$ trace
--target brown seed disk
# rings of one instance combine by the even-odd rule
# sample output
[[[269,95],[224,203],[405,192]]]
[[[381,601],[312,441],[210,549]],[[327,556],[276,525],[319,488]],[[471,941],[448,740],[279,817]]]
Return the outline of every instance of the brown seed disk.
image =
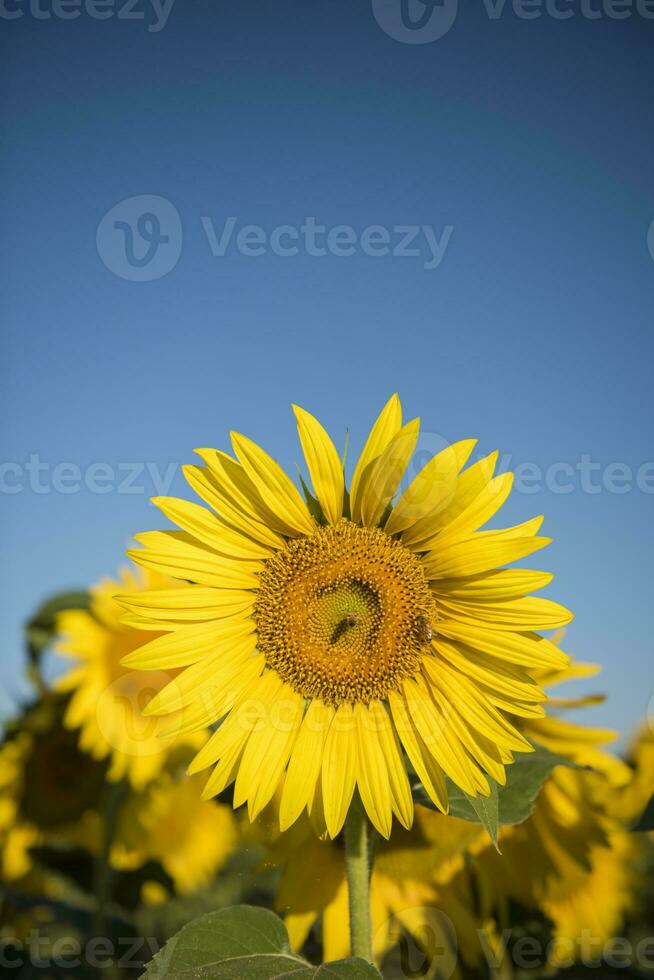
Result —
[[[377,528],[363,528],[345,519],[336,525],[320,528],[311,535],[292,540],[264,564],[255,606],[258,642],[268,665],[305,698],[319,698],[329,704],[382,699],[406,678],[414,676],[431,639],[432,625],[437,619],[434,600],[420,562],[406,547]]]

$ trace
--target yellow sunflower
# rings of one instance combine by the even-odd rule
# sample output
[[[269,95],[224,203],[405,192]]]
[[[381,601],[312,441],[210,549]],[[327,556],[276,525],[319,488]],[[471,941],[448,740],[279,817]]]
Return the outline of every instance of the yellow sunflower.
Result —
[[[371,873],[370,890],[374,961],[379,964],[387,953],[405,936],[411,938],[410,959],[432,965],[438,960],[446,976],[459,977],[459,971],[452,972],[458,953],[468,966],[477,965],[482,954],[477,935],[478,924],[468,878],[464,875],[466,850],[486,833],[479,825],[441,815],[418,805],[412,829],[396,827],[389,841],[380,840]],[[268,847],[264,866],[281,867],[281,874],[274,907],[283,915],[293,949],[300,951],[314,925],[321,919],[320,933],[324,960],[332,961],[350,956],[348,892],[345,853],[340,841],[322,840],[313,835],[310,821],[303,816],[287,831],[280,834],[275,831],[277,809],[274,803],[257,821],[255,831]]]
[[[201,799],[203,777],[186,775],[179,769],[189,761],[188,749],[183,749],[168,760],[164,770],[142,792],[131,794],[121,809],[110,857],[112,866],[118,869],[133,869],[141,867],[150,860],[158,862],[171,878],[178,893],[185,894],[206,886],[235,848],[238,840],[235,820],[231,806]],[[151,883],[145,890],[145,897],[155,893]]]
[[[510,927],[506,910],[511,899],[528,909],[540,909],[553,924],[553,941],[547,955],[549,964],[561,966],[583,957],[597,957],[620,929],[640,883],[634,866],[639,844],[625,828],[621,815],[622,802],[629,792],[632,773],[628,765],[603,747],[617,737],[614,731],[572,723],[558,713],[563,709],[584,707],[602,703],[602,695],[575,698],[550,698],[547,718],[519,720],[521,730],[531,738],[584,769],[555,768],[541,790],[530,818],[519,826],[500,828],[500,855],[482,839],[475,842],[470,850],[475,853],[474,873],[483,921],[496,919],[498,928]],[[595,675],[600,667],[577,662],[564,671],[539,675],[545,686]]]
[[[37,828],[30,822],[22,819],[20,812],[20,802],[23,791],[23,775],[25,760],[29,754],[32,743],[31,737],[25,732],[21,732],[0,747],[0,880],[7,882],[22,878],[30,872],[33,864],[30,855],[30,849],[40,843],[41,836]]]
[[[374,424],[347,489],[341,459],[325,430],[313,416],[295,407],[299,436],[315,496],[303,496],[275,461],[247,437],[232,433],[234,458],[216,449],[197,450],[206,466],[186,466],[186,479],[210,509],[171,497],[153,501],[181,529],[136,535],[143,548],[130,554],[140,565],[187,583],[185,587],[121,596],[132,625],[165,633],[123,659],[139,671],[177,669],[178,675],[152,699],[144,713],[155,716],[184,711],[183,732],[223,721],[191,766],[193,773],[214,766],[204,793],[214,796],[235,780],[234,805],[246,804],[253,820],[283,781],[280,820],[288,828],[307,807],[317,831],[335,837],[341,829],[356,787],[372,824],[387,838],[394,815],[406,828],[412,824],[413,806],[403,749],[435,805],[447,811],[446,775],[469,795],[489,793],[487,774],[501,782],[514,751],[529,751],[531,745],[506,716],[539,717],[546,695],[531,675],[534,669],[564,668],[569,658],[536,631],[569,623],[572,614],[556,603],[528,595],[550,583],[551,574],[526,570],[497,570],[544,547],[550,539],[539,536],[541,517],[504,530],[479,530],[500,508],[511,490],[512,474],[494,475],[497,453],[464,468],[475,441],[459,441],[432,458],[400,495],[398,489],[419,437],[418,419],[403,425],[399,399],[393,395]]]
[[[177,744],[176,733],[162,734],[163,724],[160,720],[145,716],[144,710],[155,693],[165,687],[176,673],[164,667],[156,673],[135,671],[121,665],[122,658],[151,637],[123,620],[125,610],[115,602],[115,593],[138,595],[145,590],[165,587],[172,588],[178,584],[152,571],[122,569],[117,580],[106,578],[90,589],[90,610],[76,609],[63,611],[57,618],[58,653],[75,660],[75,665],[56,682],[56,690],[71,694],[64,720],[66,727],[79,730],[79,747],[96,759],[110,759],[107,778],[113,782],[128,778],[136,789],[142,788],[159,773],[170,750]]]

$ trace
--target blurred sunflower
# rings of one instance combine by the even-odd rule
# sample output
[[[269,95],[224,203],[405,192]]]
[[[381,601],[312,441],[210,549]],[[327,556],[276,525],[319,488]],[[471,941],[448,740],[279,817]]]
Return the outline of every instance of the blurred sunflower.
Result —
[[[389,841],[379,840],[371,875],[371,908],[374,959],[378,963],[405,935],[431,966],[437,958],[446,976],[458,978],[457,951],[467,965],[475,965],[481,958],[473,899],[468,889],[469,881],[460,875],[465,866],[465,852],[484,832],[479,825],[441,815],[417,805],[412,829],[395,828]],[[280,866],[282,871],[274,906],[284,917],[292,947],[299,951],[319,919],[323,960],[333,960],[350,956],[348,892],[344,851],[341,840],[322,840],[316,837],[307,818],[303,816],[285,833],[276,832],[277,814],[274,802],[254,826],[268,846],[265,866]]]
[[[20,802],[23,786],[23,771],[25,759],[29,752],[31,744],[30,736],[26,733],[20,733],[0,747],[0,878],[4,881],[14,881],[28,874],[32,867],[30,849],[39,842],[40,836],[36,826],[20,818]]]
[[[186,587],[120,596],[120,602],[131,612],[130,624],[164,633],[122,660],[138,670],[181,671],[150,702],[144,714],[156,716],[187,709],[184,731],[224,721],[191,765],[194,773],[215,765],[204,792],[214,796],[235,780],[234,806],[247,802],[251,820],[264,808],[283,779],[280,822],[288,828],[307,807],[317,832],[335,837],[343,825],[356,786],[371,822],[385,838],[390,834],[393,813],[406,828],[413,820],[413,805],[402,747],[435,805],[447,812],[446,775],[469,795],[489,794],[488,774],[502,783],[513,752],[532,748],[508,716],[539,718],[546,696],[531,671],[565,667],[569,658],[535,631],[565,625],[572,615],[557,603],[527,595],[547,585],[552,575],[525,570],[496,570],[545,546],[550,540],[538,535],[541,517],[505,530],[479,531],[509,497],[512,474],[493,476],[497,453],[463,470],[475,443],[460,441],[433,457],[400,495],[396,494],[419,437],[418,419],[403,425],[399,399],[393,395],[374,425],[346,490],[342,461],[325,430],[313,416],[295,407],[299,436],[315,496],[306,491],[306,501],[276,462],[251,440],[233,432],[234,458],[216,449],[197,450],[206,465],[185,467],[186,480],[212,510],[174,498],[154,498],[154,503],[182,529],[136,535],[143,548],[130,554],[140,565],[188,583]]]
[[[71,729],[79,729],[80,748],[95,758],[110,760],[107,778],[114,782],[127,778],[136,789],[141,789],[162,769],[168,752],[177,744],[175,730],[164,735],[162,721],[145,716],[144,710],[151,698],[171,681],[176,671],[140,672],[122,666],[122,658],[145,642],[143,632],[129,623],[120,621],[125,612],[115,601],[115,593],[138,595],[148,589],[176,586],[174,582],[152,571],[122,569],[117,580],[106,578],[90,589],[90,609],[68,609],[57,616],[58,652],[74,660],[76,664],[55,683],[56,690],[71,694],[64,723]]]
[[[629,789],[632,773],[624,761],[602,748],[616,737],[616,732],[572,723],[557,714],[562,709],[586,707],[603,702],[602,695],[577,698],[550,698],[547,718],[520,720],[522,730],[531,738],[584,769],[557,767],[543,786],[531,817],[519,826],[501,828],[499,854],[485,843],[476,845],[475,866],[476,889],[481,899],[480,918],[485,921],[496,919],[500,929],[510,925],[507,909],[513,900],[526,909],[539,909],[552,923],[552,943],[549,952],[550,965],[562,966],[584,956],[598,956],[622,925],[641,882],[634,866],[639,843],[629,834],[620,815],[620,802]],[[576,663],[562,672],[543,674],[539,678],[546,686],[595,675],[600,669],[597,665]]]
[[[234,815],[230,806],[200,799],[204,782],[201,777],[185,775],[183,771],[189,760],[188,750],[180,750],[167,760],[165,769],[141,792],[130,794],[121,810],[110,855],[111,866],[121,870],[140,868],[149,861],[158,862],[170,877],[178,893],[186,894],[206,886],[237,846],[238,838]],[[157,893],[152,883],[146,883],[144,898],[148,901],[164,895],[160,885]]]
[[[32,870],[33,864],[30,849],[52,839],[89,846],[94,843],[97,833],[94,811],[102,794],[106,770],[105,766],[79,750],[77,734],[64,728],[62,722],[66,702],[57,696],[47,695],[30,707],[19,717],[9,722],[6,740],[0,748],[0,849],[3,855],[2,874],[6,881],[18,879]]]

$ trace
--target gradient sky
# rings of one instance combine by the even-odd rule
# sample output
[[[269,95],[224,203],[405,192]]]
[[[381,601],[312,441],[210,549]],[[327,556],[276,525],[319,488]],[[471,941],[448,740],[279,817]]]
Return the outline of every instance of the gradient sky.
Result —
[[[1,710],[6,714],[21,691],[21,625],[40,600],[54,591],[90,583],[119,566],[131,533],[163,524],[148,499],[196,446],[226,446],[230,427],[247,433],[290,468],[300,458],[289,403],[298,402],[320,416],[340,445],[349,426],[354,453],[373,417],[393,390],[423,422],[425,454],[456,438],[478,436],[480,453],[501,449],[505,467],[533,463],[541,471],[506,507],[507,523],[543,513],[554,544],[538,558],[558,576],[548,593],[576,610],[565,640],[571,653],[606,665],[592,689],[611,693],[592,718],[627,732],[645,716],[652,693],[654,453],[651,410],[654,289],[654,231],[646,242],[654,215],[653,22],[634,9],[620,21],[603,12],[593,20],[572,2],[573,17],[522,19],[508,3],[494,19],[481,2],[462,5],[449,32],[429,44],[408,43],[383,31],[370,3],[176,1],[160,31],[151,4],[137,3],[142,20],[42,17],[26,1],[6,0],[3,10],[22,14],[3,23],[2,106],[6,136],[1,187],[4,262],[2,387],[3,511]],[[298,230],[309,218],[328,228],[349,225],[358,238],[352,255],[274,254],[268,235],[282,224]],[[150,282],[123,278],[149,272],[126,261],[124,229],[145,210],[153,211],[167,240],[153,261],[175,266]],[[394,248],[400,226],[426,226],[444,248],[435,268],[422,230],[413,243],[419,255],[365,255],[360,235],[378,225]],[[264,253],[255,257],[234,243],[246,224],[265,229]],[[236,226],[225,255],[212,255],[207,228],[219,236],[230,215]],[[105,464],[103,494],[86,487],[93,464]],[[560,462],[574,469],[553,471],[571,492],[554,492],[551,467]],[[170,492],[187,493],[178,473]],[[120,203],[144,195],[162,202]],[[136,261],[148,249],[136,236]],[[394,13],[378,0],[378,17]]]

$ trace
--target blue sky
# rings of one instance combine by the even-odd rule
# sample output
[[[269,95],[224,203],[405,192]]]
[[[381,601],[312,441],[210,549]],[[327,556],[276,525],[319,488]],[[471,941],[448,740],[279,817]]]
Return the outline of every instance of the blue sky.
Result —
[[[652,22],[634,9],[621,21],[602,9],[594,20],[573,4],[571,19],[522,19],[510,5],[492,18],[482,3],[462,7],[445,35],[426,44],[406,43],[383,30],[370,4],[175,2],[160,30],[154,8],[140,0],[141,20],[114,16],[100,21],[81,6],[78,18],[36,17],[28,5],[6,2],[21,15],[6,22],[1,104],[6,128],[1,197],[5,270],[2,390],[4,553],[0,609],[4,640],[0,664],[4,713],[21,690],[21,624],[40,600],[55,591],[92,582],[119,566],[132,533],[162,524],[148,499],[172,473],[170,492],[186,493],[177,469],[201,445],[226,446],[230,427],[256,438],[288,468],[300,458],[289,403],[298,402],[320,416],[339,443],[349,427],[354,452],[372,418],[393,390],[423,420],[425,453],[460,437],[478,437],[480,453],[500,448],[505,468],[522,464],[520,487],[505,510],[512,523],[541,512],[554,543],[539,562],[558,576],[549,591],[578,614],[565,639],[571,653],[606,665],[594,687],[611,693],[593,718],[627,732],[645,715],[654,689],[652,663],[653,490],[651,389],[654,282],[654,180],[654,134],[646,94],[653,87]],[[306,222],[325,228],[311,245]],[[131,234],[135,265],[125,257]]]

